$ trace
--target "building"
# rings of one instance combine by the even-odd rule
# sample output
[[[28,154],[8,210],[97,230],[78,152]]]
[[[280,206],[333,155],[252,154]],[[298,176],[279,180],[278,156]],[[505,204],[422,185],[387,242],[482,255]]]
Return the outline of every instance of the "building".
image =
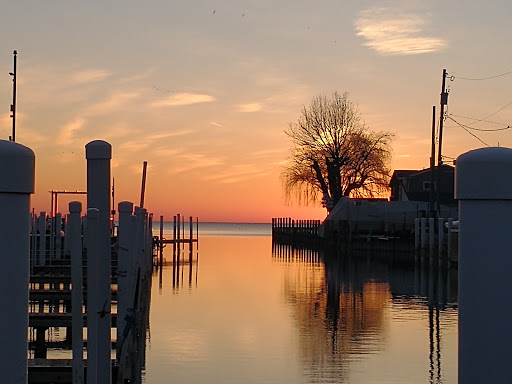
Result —
[[[389,184],[391,191],[390,201],[407,201],[430,202],[435,196],[431,183],[432,177],[432,170],[430,168],[422,170],[398,170],[394,171]],[[441,165],[440,192],[440,204],[450,207],[457,207],[457,202],[454,197],[454,174],[455,168],[449,165]],[[437,180],[437,166],[434,170],[433,180]]]

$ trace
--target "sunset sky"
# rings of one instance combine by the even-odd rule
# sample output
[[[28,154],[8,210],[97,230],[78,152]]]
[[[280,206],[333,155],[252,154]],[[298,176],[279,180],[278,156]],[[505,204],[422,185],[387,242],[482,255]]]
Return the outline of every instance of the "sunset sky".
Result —
[[[8,108],[12,101],[13,49],[18,50],[18,92],[16,141],[31,148],[36,153],[36,192],[31,201],[36,211],[50,211],[50,189],[85,190],[86,181],[85,145],[91,140],[104,139],[113,145],[112,173],[116,183],[116,201],[127,200],[139,203],[142,161],[148,161],[146,207],[155,214],[170,218],[178,212],[205,221],[269,222],[271,217],[322,218],[325,211],[321,208],[286,204],[278,177],[289,153],[290,141],[283,132],[317,93],[349,92],[371,130],[394,132],[392,169],[427,168],[429,159],[432,105],[438,106],[443,67],[448,71],[449,102],[448,116],[469,127],[487,130],[512,126],[512,66],[510,3],[505,1],[370,1],[348,2],[328,0],[152,1],[18,1],[3,2],[0,17],[0,138],[7,140],[12,131]],[[512,146],[512,130],[492,132],[472,131],[482,142],[451,120],[446,120],[442,152],[449,160],[468,150],[488,145]],[[60,210],[65,212],[68,199],[62,196]]]

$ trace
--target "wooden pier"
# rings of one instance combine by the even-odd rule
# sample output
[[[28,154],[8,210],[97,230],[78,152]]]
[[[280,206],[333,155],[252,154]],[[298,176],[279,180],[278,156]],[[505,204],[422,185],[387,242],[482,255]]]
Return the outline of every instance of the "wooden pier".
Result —
[[[297,248],[310,248],[317,249],[326,247],[336,249],[341,252],[355,254],[373,253],[393,255],[401,255],[400,259],[414,263],[416,258],[422,258],[456,267],[458,260],[458,253],[457,246],[458,230],[453,230],[449,224],[446,229],[442,218],[436,226],[432,225],[411,230],[406,230],[404,226],[378,221],[368,222],[344,220],[337,221],[329,220],[322,223],[318,220],[294,220],[290,218],[272,218],[272,237],[275,244],[288,245]],[[426,219],[422,219],[423,224]]]

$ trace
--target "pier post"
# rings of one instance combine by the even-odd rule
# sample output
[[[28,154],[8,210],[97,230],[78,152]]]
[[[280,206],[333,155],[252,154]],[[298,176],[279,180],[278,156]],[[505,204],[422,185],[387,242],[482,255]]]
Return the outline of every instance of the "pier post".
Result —
[[[62,239],[61,235],[62,227],[62,214],[60,213],[56,213],[55,216],[55,259],[57,260],[61,259],[62,243],[61,245]]]
[[[40,211],[39,222],[39,242],[40,240],[39,247],[39,259],[38,264],[43,266],[45,265],[46,255],[46,212],[42,211],[41,213]]]
[[[415,228],[414,232],[415,236],[415,249],[417,252],[420,248],[420,220],[419,218],[415,218],[414,222]]]
[[[438,221],[438,251],[439,257],[441,260],[444,250],[444,220],[443,218],[439,218]]]
[[[110,200],[111,183],[110,164],[112,149],[110,144],[104,141],[98,140],[86,144],[87,174],[87,192],[88,224],[93,224],[90,215],[97,215],[96,222],[96,234],[94,238],[89,232],[88,241],[88,246],[94,244],[96,250],[91,253],[88,247],[88,357],[88,384],[105,383],[111,383],[111,249]],[[92,344],[96,349],[90,349],[89,329],[91,325],[95,328],[97,340]],[[94,356],[97,372],[89,372],[89,359]]]
[[[512,213],[512,148],[491,147],[470,151],[458,157],[456,163],[455,180],[455,198],[459,200],[459,261],[458,265],[459,317],[459,358],[458,377],[461,384],[484,383],[509,383],[512,376],[512,366],[510,362],[510,346],[512,342],[512,315],[510,283],[512,267],[512,243],[509,238],[510,234],[509,224]]]
[[[0,317],[0,376],[2,382],[17,384],[27,383],[28,378],[27,369],[27,343],[29,288],[30,217],[30,194],[34,193],[35,157],[32,150],[20,144],[10,141],[0,140],[0,205],[4,219],[0,220],[0,248],[2,255],[0,259],[0,291],[5,293],[3,297],[3,305],[9,313],[3,313]]]
[[[426,230],[427,226],[427,219],[423,217],[423,218],[420,219],[420,246],[422,250],[425,250],[427,242],[427,234]]]
[[[133,281],[133,274],[132,270],[133,266],[132,259],[134,241],[133,240],[132,219],[133,203],[126,201],[118,203],[119,220],[118,233],[118,270],[117,274],[118,280],[118,306],[116,355],[120,368],[118,374],[118,380],[120,375],[124,378],[125,357],[129,342],[128,335],[130,316],[133,312],[133,295],[131,294]]]
[[[434,257],[435,237],[435,218],[429,218],[428,220],[429,234],[429,245],[430,259],[432,260]]]
[[[66,235],[68,239],[68,243],[71,256],[71,263],[72,303],[71,307],[72,311],[72,351],[73,355],[72,368],[72,372],[73,384],[84,384],[84,378],[83,343],[83,314],[82,310],[83,304],[83,284],[82,261],[82,242],[81,219],[82,204],[77,201],[69,202],[69,213]]]

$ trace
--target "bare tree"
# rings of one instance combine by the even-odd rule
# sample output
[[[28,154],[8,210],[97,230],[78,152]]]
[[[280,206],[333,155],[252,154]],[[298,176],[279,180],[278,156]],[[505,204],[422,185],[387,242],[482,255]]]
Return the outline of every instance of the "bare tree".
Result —
[[[323,204],[329,213],[342,196],[371,197],[387,189],[389,178],[388,164],[391,158],[391,143],[393,135],[386,132],[371,132],[363,121],[357,106],[348,99],[348,92],[341,95],[334,91],[331,97],[321,95],[315,96],[308,107],[304,106],[297,122],[291,123],[285,132],[292,140],[291,157],[288,165],[283,171],[281,175],[286,196],[305,203],[316,202],[321,195]]]

